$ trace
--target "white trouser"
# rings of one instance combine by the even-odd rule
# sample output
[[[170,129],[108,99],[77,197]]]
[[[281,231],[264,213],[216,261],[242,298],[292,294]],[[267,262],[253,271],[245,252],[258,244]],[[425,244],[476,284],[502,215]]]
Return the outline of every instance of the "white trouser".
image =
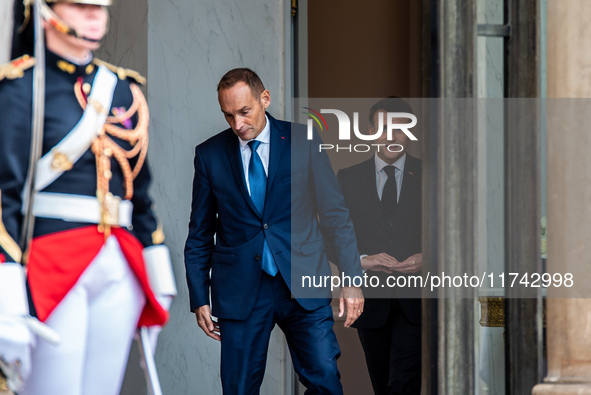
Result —
[[[53,394],[68,395],[102,395],[119,394],[131,344],[141,312],[145,304],[145,296],[126,260],[115,237],[111,236],[97,256],[81,276],[75,285],[47,319],[46,324],[60,334],[61,342],[57,347],[39,340],[33,354],[32,372],[21,394],[28,395]]]

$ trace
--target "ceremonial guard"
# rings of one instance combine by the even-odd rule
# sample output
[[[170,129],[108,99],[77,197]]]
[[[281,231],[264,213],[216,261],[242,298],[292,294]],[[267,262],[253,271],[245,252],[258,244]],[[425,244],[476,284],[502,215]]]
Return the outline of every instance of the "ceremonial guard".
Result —
[[[136,72],[109,64],[92,57],[107,29],[109,0],[35,0],[34,8],[26,6],[24,24],[31,27],[34,12],[43,27],[46,48],[41,54],[30,52],[0,67],[0,261],[5,269],[21,262],[26,268],[31,312],[50,329],[48,337],[57,334],[58,345],[33,336],[27,347],[32,348],[31,359],[10,349],[10,342],[0,335],[0,367],[27,377],[19,394],[119,394],[131,343],[138,327],[158,328],[166,323],[171,299],[176,292],[168,251],[163,244],[164,235],[154,215],[149,194],[150,175],[146,161],[149,117],[146,101],[138,85],[145,80]],[[1,306],[15,306],[18,292],[6,295],[0,288],[0,327],[8,322]],[[35,101],[36,84],[43,79],[41,105]],[[39,161],[33,155],[36,138],[40,138]]]

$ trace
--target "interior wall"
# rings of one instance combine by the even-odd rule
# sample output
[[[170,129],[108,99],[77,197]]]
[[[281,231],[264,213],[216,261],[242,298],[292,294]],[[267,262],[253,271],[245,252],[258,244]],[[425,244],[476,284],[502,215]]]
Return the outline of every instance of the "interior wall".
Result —
[[[361,2],[353,0],[316,0],[308,2],[308,97],[385,97],[393,95],[404,97],[421,97],[421,5],[419,1],[396,0],[369,0]]]

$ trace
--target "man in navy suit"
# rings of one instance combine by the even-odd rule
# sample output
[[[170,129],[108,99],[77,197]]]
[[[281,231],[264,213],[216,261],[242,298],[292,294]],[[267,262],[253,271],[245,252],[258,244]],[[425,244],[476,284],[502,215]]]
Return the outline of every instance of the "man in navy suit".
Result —
[[[192,210],[185,250],[185,259],[191,311],[195,312],[198,324],[208,336],[221,341],[221,377],[224,394],[258,394],[264,374],[270,332],[277,323],[286,336],[295,370],[310,394],[343,394],[336,362],[341,352],[334,333],[330,288],[303,289],[302,276],[330,276],[327,252],[343,274],[351,277],[362,275],[353,227],[337,181],[326,154],[319,151],[320,137],[307,140],[305,127],[277,120],[265,112],[271,100],[259,77],[252,70],[241,68],[227,72],[218,84],[218,98],[222,112],[230,127],[196,147]],[[342,287],[340,302],[340,317],[347,308],[346,328],[362,313],[364,300],[360,288]],[[219,319],[217,324],[212,319],[212,314]]]

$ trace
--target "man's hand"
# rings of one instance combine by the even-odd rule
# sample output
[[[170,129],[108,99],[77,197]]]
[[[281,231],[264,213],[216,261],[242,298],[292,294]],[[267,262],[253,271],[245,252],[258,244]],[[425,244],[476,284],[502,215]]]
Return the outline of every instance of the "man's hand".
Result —
[[[421,270],[422,266],[422,252],[417,254],[413,255],[408,258],[404,261],[400,263],[398,267],[395,270],[405,273],[413,273]]]
[[[210,307],[209,305],[204,305],[195,310],[195,314],[198,325],[204,332],[208,336],[216,340],[221,341],[219,323],[212,321]]]
[[[388,254],[384,253],[380,253],[378,254],[370,255],[366,256],[361,259],[361,265],[364,270],[381,271],[388,273],[392,273],[400,263],[393,257]]]
[[[350,327],[355,320],[360,316],[363,311],[364,303],[364,298],[361,289],[358,287],[341,287],[341,293],[339,303],[339,317],[342,317],[345,312],[345,304],[346,306],[347,314],[347,318],[345,324],[344,323],[345,328]]]

